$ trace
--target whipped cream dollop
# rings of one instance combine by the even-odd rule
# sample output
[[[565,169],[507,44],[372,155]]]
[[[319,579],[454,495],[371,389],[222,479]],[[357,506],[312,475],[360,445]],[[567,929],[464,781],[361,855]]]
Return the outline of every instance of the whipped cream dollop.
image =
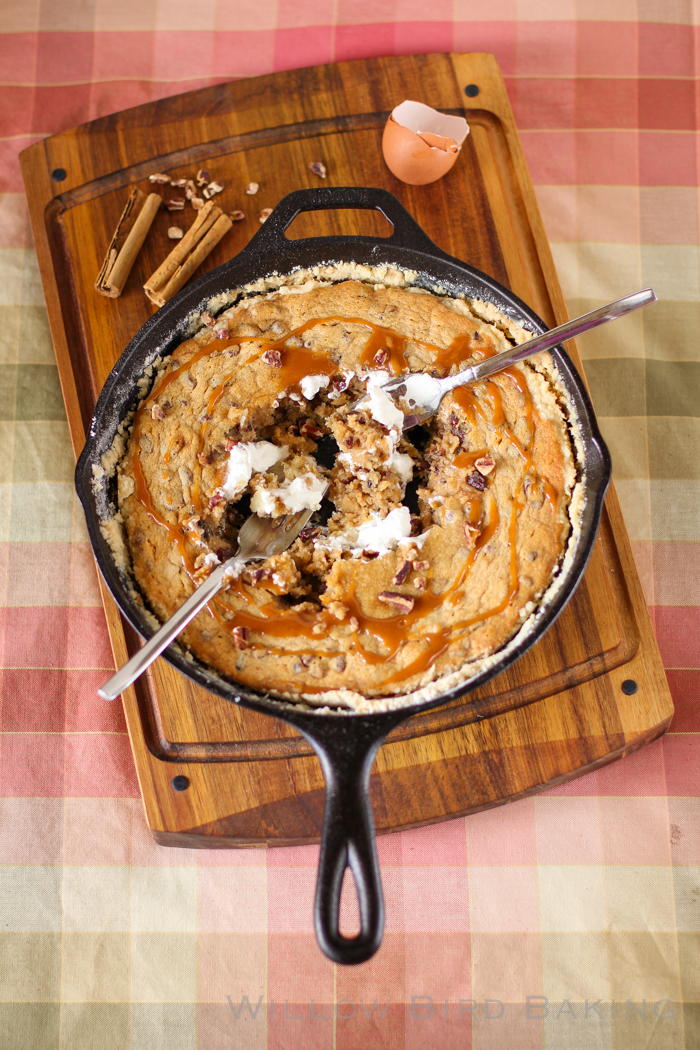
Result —
[[[300,383],[301,391],[305,399],[309,401],[313,399],[320,390],[328,387],[330,380],[329,376],[322,374],[315,374],[303,377]]]
[[[240,496],[247,486],[253,474],[267,471],[272,466],[286,458],[288,451],[288,446],[277,447],[270,442],[262,441],[258,442],[239,442],[230,449],[225,481],[221,487],[221,491],[229,500],[234,500]]]
[[[322,498],[328,486],[325,480],[311,473],[307,473],[290,481],[283,482],[280,486],[272,488],[258,487],[251,500],[251,510],[261,516],[274,516],[279,513],[277,509],[279,500],[285,508],[285,513],[297,513],[303,510],[310,509],[315,510],[320,508]]]
[[[374,420],[385,426],[391,431],[398,431],[397,438],[403,430],[404,415],[387,393],[382,389],[382,385],[386,383],[390,377],[389,373],[382,370],[368,373],[366,390],[369,401],[364,406]]]
[[[394,549],[400,541],[411,535],[411,521],[409,508],[403,506],[392,510],[389,514],[382,518],[380,514],[373,512],[369,520],[354,528],[330,536],[324,542],[327,546],[356,551],[367,550],[381,554],[386,553]]]

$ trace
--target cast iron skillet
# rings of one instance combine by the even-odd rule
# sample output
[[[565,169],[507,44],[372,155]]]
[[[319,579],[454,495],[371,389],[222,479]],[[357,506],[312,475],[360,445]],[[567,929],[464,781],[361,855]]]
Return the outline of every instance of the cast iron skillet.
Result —
[[[393,195],[379,188],[332,187],[296,191],[283,199],[245,249],[236,257],[200,278],[160,309],[134,337],[111,372],[98,399],[87,441],[76,468],[76,488],[86,514],[88,531],[97,563],[124,616],[143,637],[149,638],[153,632],[101,532],[100,522],[113,495],[109,479],[94,485],[93,467],[110,447],[120,422],[138,401],[137,382],[156,355],[171,352],[186,336],[187,322],[193,313],[201,311],[212,297],[265,276],[331,261],[376,265],[387,263],[418,271],[417,285],[487,300],[537,334],[548,328],[524,303],[496,281],[438,249]],[[408,716],[462,696],[504,670],[535,643],[558,616],[580,580],[592,548],[611,471],[609,452],[601,438],[584,385],[564,349],[553,351],[563,381],[578,414],[585,455],[584,471],[587,493],[580,538],[566,582],[542,616],[535,630],[492,668],[432,700],[387,713],[357,716],[346,712],[318,713],[270,698],[224,678],[172,645],[163,655],[175,667],[197,683],[228,700],[287,721],[306,737],[320,759],[327,786],[314,915],[317,938],[326,956],[339,963],[360,963],[372,956],[381,943],[385,915],[368,793],[370,770],[377,751],[387,734]],[[388,239],[359,236],[320,237],[291,241],[284,232],[299,212],[334,208],[377,209],[395,228]],[[339,904],[344,871],[349,865],[355,880],[362,930],[350,939],[339,932]]]

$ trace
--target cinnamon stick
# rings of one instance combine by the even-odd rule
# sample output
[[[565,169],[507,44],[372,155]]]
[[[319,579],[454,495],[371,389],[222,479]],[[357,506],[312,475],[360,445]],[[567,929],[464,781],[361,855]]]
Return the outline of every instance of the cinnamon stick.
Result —
[[[162,201],[162,197],[155,193],[147,195],[136,186],[131,193],[116,228],[95,284],[95,289],[99,294],[112,298],[120,297],[129,274]]]
[[[151,302],[160,307],[166,303],[186,282],[232,225],[232,221],[210,200],[199,212],[197,217],[190,228],[161,265],[144,285],[144,289]]]

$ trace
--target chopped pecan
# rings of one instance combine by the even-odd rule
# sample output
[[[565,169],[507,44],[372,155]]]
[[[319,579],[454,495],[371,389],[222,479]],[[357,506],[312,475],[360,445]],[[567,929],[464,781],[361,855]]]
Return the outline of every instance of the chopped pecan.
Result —
[[[200,169],[197,173],[196,178],[197,185],[201,187],[210,184],[210,176],[208,171],[204,169]]]
[[[227,339],[229,334],[227,329],[218,328],[214,328],[215,336],[219,339]]]
[[[260,212],[259,222],[262,224],[267,221],[272,212],[272,208],[265,208]]]
[[[186,180],[185,189],[185,196],[189,201],[196,197],[197,193],[197,189],[193,180]]]
[[[153,420],[162,420],[166,418],[165,413],[160,405],[156,403],[152,404],[151,413]]]
[[[310,541],[315,539],[322,533],[322,528],[317,526],[310,526],[312,527],[307,527],[301,530],[298,537],[303,541]]]
[[[335,658],[334,664],[336,672],[343,672],[346,668],[346,658],[344,655],[340,655]]]
[[[179,188],[184,188],[187,183],[187,178],[181,178],[179,179],[172,179],[170,184],[174,187]]]
[[[397,592],[387,591],[383,591],[378,594],[377,599],[381,602],[392,605],[396,608],[404,612],[411,612],[414,606],[414,599],[410,597]]]
[[[429,562],[425,560],[414,560],[412,564],[415,571],[423,572],[429,570]]]
[[[469,485],[479,491],[484,491],[487,486],[487,480],[479,473],[475,473],[468,476],[466,480]]]
[[[234,222],[241,221],[245,218],[245,214],[239,210],[233,210],[229,215],[230,219]]]
[[[201,210],[204,206],[204,199],[195,196],[191,198],[190,202],[194,210]]]
[[[216,491],[212,496],[209,501],[209,509],[212,509],[224,501],[225,497],[223,493]]]
[[[262,355],[262,360],[271,367],[277,368],[281,368],[282,362],[280,351],[274,350],[267,350]]]
[[[325,166],[322,162],[311,162],[309,165],[309,169],[315,174],[321,178],[327,178],[327,170]]]
[[[247,648],[250,635],[250,631],[248,627],[243,626],[240,626],[233,628],[232,633],[235,649],[242,650]]]
[[[212,182],[204,188],[203,192],[203,196],[207,199],[209,199],[215,195],[223,191],[224,185],[220,183],[216,182]]]
[[[412,570],[412,563],[409,561],[405,561],[398,570],[392,580],[392,584],[399,585],[404,583]]]
[[[486,476],[495,468],[495,460],[490,456],[485,456],[476,460],[474,465],[481,475]]]
[[[254,195],[258,193],[259,189],[259,184],[255,182],[250,182],[246,187],[246,194],[250,195]]]
[[[347,389],[349,381],[347,376],[341,374],[332,377],[331,382],[333,389],[339,392],[343,392]]]
[[[413,581],[413,586],[420,591],[425,590],[427,585],[427,581],[425,577],[421,576],[417,576]]]
[[[160,173],[155,173],[148,176],[150,182],[156,184],[162,185],[169,184],[171,181],[170,177],[166,174]]]
[[[373,359],[375,364],[381,367],[387,364],[389,360],[390,356],[389,351],[385,348],[381,348],[383,349],[378,350]]]
[[[183,210],[185,205],[185,198],[181,197],[177,197],[166,200],[165,204],[168,211],[174,211]]]
[[[472,546],[476,538],[479,534],[479,528],[469,522],[463,522],[463,532],[468,546]]]
[[[210,453],[200,452],[197,455],[197,460],[199,464],[203,466],[210,465],[212,461],[212,457]]]
[[[216,324],[216,320],[214,316],[208,311],[206,310],[201,312],[200,317],[201,321],[208,327],[212,327]]]
[[[300,434],[309,437],[313,439],[317,439],[323,436],[324,431],[311,420],[307,418],[300,428]]]
[[[182,239],[184,235],[184,232],[181,228],[174,226],[168,228],[167,234],[169,239],[177,240]]]

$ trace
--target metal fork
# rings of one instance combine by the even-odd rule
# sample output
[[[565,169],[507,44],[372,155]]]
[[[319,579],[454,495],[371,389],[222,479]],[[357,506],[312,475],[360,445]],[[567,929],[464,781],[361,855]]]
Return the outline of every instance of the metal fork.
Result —
[[[454,375],[438,379],[426,373],[410,373],[393,377],[380,387],[396,402],[403,401],[407,407],[404,416],[403,431],[425,422],[436,412],[444,395],[456,387],[481,381],[498,372],[541,351],[551,349],[565,341],[656,301],[654,290],[650,288],[629,295],[565,323],[545,333],[482,361]],[[351,410],[365,408],[371,395],[365,394],[350,406]]]
[[[285,550],[291,545],[308,522],[314,511],[310,509],[293,514],[284,515],[271,519],[252,514],[244,523],[240,530],[238,539],[239,547],[237,554],[218,566],[184,603],[128,662],[97,691],[104,700],[114,700],[145,671],[195,616],[222,587],[228,574],[237,574],[248,561],[260,559],[266,559]]]

